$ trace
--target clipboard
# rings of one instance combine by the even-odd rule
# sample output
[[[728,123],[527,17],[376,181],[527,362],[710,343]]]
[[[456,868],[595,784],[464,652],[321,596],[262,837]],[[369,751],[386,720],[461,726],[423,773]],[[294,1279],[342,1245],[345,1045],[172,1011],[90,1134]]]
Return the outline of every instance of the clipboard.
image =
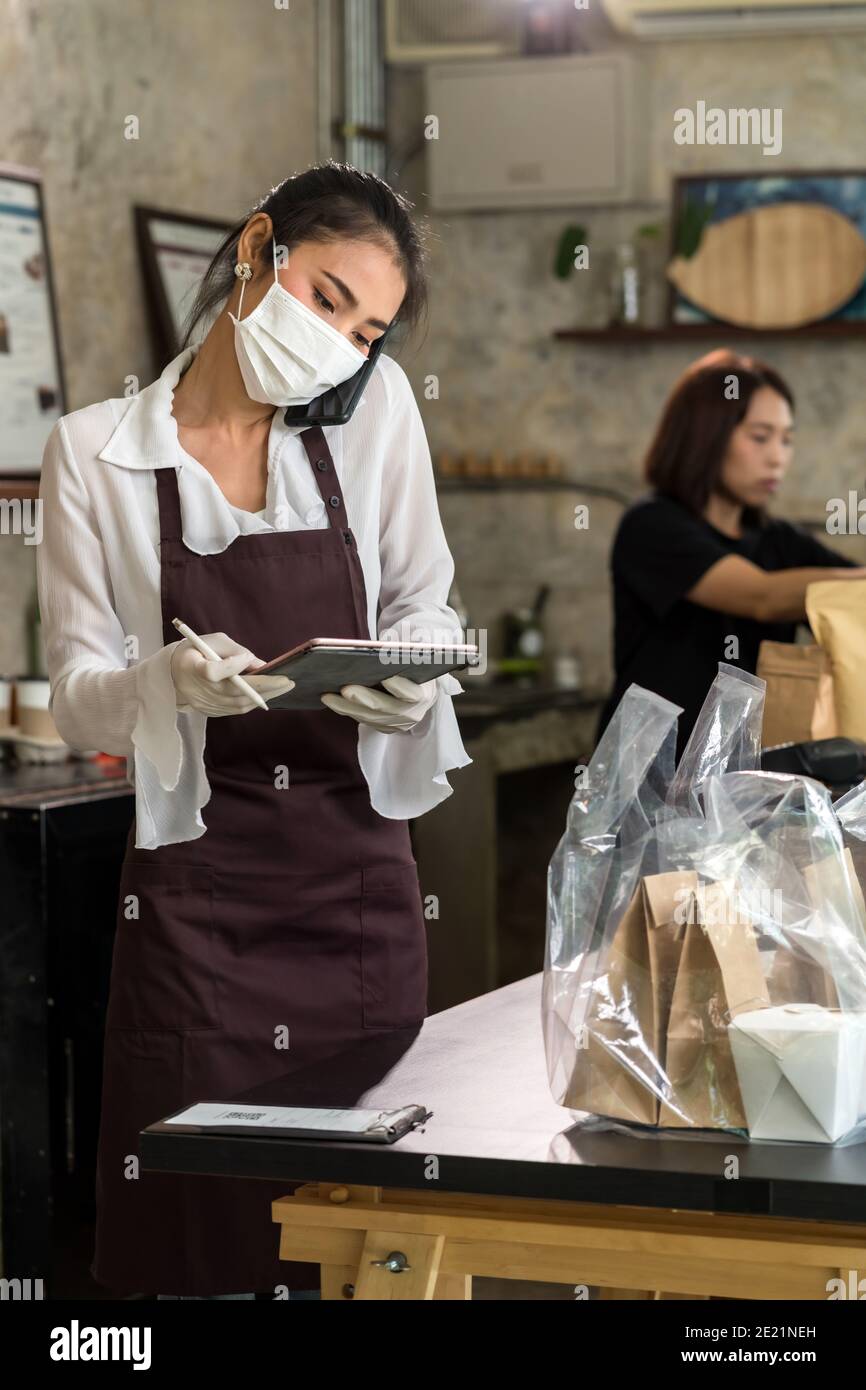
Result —
[[[424,1123],[432,1114],[424,1105],[413,1104],[393,1109],[354,1107],[289,1107],[201,1102],[185,1108],[164,1120],[159,1127],[170,1126],[186,1132],[227,1134],[248,1136],[390,1144]]]

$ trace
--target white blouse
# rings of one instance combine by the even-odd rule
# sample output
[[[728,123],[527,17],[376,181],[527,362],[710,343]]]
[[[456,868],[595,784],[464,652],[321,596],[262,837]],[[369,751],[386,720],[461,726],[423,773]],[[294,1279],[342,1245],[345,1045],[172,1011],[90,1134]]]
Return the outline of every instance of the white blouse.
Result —
[[[199,838],[206,830],[200,812],[211,796],[203,760],[208,717],[194,710],[178,712],[169,666],[176,643],[163,644],[160,592],[159,521],[154,468],[177,467],[184,541],[196,554],[220,553],[240,535],[278,530],[324,529],[330,523],[301,439],[302,426],[285,426],[282,409],[275,410],[269,434],[267,500],[264,516],[231,506],[207,469],[180,447],[172,405],[174,387],[198,350],[195,345],[178,355],[155,382],[131,398],[111,399],[68,414],[56,423],[45,446],[41,480],[43,539],[37,557],[39,600],[51,686],[50,710],[61,735],[72,748],[126,755],[136,797],[136,847],[147,848]],[[429,451],[420,413],[404,370],[384,353],[349,424],[325,429],[365,576],[370,634],[396,629],[408,640],[463,640],[457,615],[446,605],[455,567],[441,525]],[[385,817],[403,819],[422,814],[451,794],[446,771],[468,765],[451,698],[463,687],[451,674],[438,677],[438,698],[421,722],[408,733],[387,733],[358,724],[358,762],[369,786],[372,806]]]

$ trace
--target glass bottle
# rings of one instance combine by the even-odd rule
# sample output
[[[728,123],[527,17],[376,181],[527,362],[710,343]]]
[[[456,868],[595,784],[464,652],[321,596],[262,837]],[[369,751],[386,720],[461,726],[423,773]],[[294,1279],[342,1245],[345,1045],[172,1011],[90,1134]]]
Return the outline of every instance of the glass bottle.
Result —
[[[621,243],[617,249],[611,288],[611,324],[616,325],[635,325],[639,322],[640,312],[640,279],[635,248],[631,243]]]

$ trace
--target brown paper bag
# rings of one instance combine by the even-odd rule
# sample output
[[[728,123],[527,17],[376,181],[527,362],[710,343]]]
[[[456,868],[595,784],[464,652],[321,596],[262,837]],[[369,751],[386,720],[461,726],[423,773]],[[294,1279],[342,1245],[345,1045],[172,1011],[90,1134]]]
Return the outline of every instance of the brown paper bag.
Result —
[[[856,883],[861,898],[866,890],[866,842],[858,837],[843,829],[843,835],[846,845],[846,855],[850,857],[850,861],[853,866]],[[864,911],[866,911],[866,901],[864,901]]]
[[[866,741],[866,580],[826,580],[809,585],[806,592],[806,613],[816,639],[829,655],[833,677],[839,734]]]
[[[710,882],[705,889],[686,928],[667,1029],[665,1069],[671,1088],[670,1103],[662,1102],[658,1119],[661,1126],[712,1128],[747,1127],[728,1034],[728,1023],[739,1013],[768,1006],[770,1002],[753,926],[743,911],[731,885]]]
[[[658,1123],[659,1095],[663,1089],[664,1039],[684,934],[688,902],[698,886],[696,873],[676,872],[642,878],[621,921],[597,975],[575,1059],[575,1066],[564,1103],[569,1108],[646,1124]]]
[[[804,954],[778,947],[770,980],[771,996],[780,1003],[812,1002],[834,1010],[840,1007],[838,995],[831,971],[823,963],[819,940],[816,944],[816,959],[811,959]],[[834,853],[806,867],[803,875],[813,907],[819,915],[823,904],[827,904],[842,919],[852,907],[858,920],[851,925],[866,933],[866,903],[850,849],[846,847],[843,852],[844,860]]]
[[[762,746],[766,748],[788,742],[798,742],[835,736],[838,732],[830,660],[826,652],[819,646],[763,641],[760,646],[756,674],[767,683],[762,730]]]
[[[780,945],[775,952],[773,964],[768,977],[768,984],[772,1003],[780,1005],[795,1003],[812,1003],[833,1009],[839,1009],[839,1001],[832,976],[815,961],[789,948]]]

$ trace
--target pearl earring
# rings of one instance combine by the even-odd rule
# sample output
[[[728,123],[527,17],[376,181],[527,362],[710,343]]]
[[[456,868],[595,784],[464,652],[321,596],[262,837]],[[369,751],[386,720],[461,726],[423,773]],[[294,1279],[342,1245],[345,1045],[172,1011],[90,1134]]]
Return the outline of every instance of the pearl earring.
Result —
[[[243,281],[249,281],[253,275],[253,271],[251,265],[247,262],[241,262],[235,264],[234,273],[237,278]]]

